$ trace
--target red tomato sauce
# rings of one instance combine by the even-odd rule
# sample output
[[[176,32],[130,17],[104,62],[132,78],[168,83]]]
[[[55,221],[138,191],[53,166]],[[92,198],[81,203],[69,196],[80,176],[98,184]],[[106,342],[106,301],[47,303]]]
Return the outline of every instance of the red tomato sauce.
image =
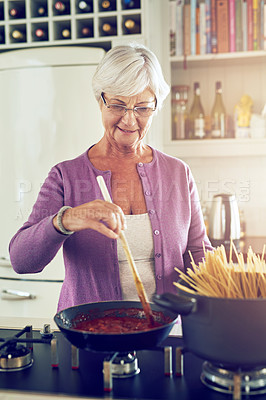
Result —
[[[171,318],[167,317],[161,312],[153,312],[154,321],[151,325],[146,318],[142,310],[133,308],[128,308],[130,309],[107,310],[103,313],[104,315],[99,317],[95,317],[88,315],[77,316],[73,322],[72,320],[72,326],[74,329],[97,333],[119,334],[120,333],[131,333],[141,331],[147,331],[153,328],[160,327],[172,321]]]

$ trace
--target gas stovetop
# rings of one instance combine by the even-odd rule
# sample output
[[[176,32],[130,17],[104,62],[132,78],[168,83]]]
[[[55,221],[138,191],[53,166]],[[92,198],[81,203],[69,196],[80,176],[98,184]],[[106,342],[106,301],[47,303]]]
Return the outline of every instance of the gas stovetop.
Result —
[[[9,350],[0,349],[4,356],[4,366],[7,372],[0,368],[0,393],[9,390],[22,393],[31,392],[31,393],[61,395],[86,398],[139,399],[147,399],[151,400],[162,399],[194,400],[198,399],[211,400],[226,400],[233,399],[232,395],[217,392],[203,384],[201,380],[202,368],[204,361],[189,353],[183,351],[183,364],[180,364],[180,356],[183,343],[181,338],[169,337],[160,347],[155,349],[132,352],[126,355],[129,360],[130,377],[110,378],[109,372],[110,360],[114,355],[103,353],[81,350],[77,351],[63,336],[60,332],[53,332],[53,336],[49,336],[49,331],[45,327],[43,337],[39,331],[32,331],[32,337],[39,343],[32,343],[30,327],[26,327],[26,332],[21,336],[18,330],[8,329],[0,329],[0,348],[6,338],[14,346],[12,337],[16,335],[19,339],[19,348],[26,337],[25,348],[32,348],[30,360],[22,355],[22,360],[27,368],[21,370],[20,365],[14,365],[11,361],[9,370],[8,359],[13,358],[9,355]],[[265,395],[251,396],[255,400],[265,400]],[[112,372],[116,376],[116,364]],[[247,395],[242,395],[242,399],[247,399]],[[128,372],[126,367],[126,372],[122,372],[122,376]],[[183,375],[181,374],[183,366]]]

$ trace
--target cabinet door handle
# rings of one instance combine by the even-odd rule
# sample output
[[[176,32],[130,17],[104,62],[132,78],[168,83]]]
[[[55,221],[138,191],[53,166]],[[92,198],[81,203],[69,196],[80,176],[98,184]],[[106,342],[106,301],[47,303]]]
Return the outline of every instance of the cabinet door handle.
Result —
[[[36,297],[37,296],[28,292],[17,290],[7,289],[3,289],[2,292],[2,298],[5,299],[35,299]]]

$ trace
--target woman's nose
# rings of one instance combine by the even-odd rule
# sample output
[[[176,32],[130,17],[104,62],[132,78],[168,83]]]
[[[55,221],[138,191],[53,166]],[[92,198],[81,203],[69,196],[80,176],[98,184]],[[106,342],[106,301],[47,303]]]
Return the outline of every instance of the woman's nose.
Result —
[[[136,124],[136,117],[134,112],[133,109],[127,109],[127,110],[126,114],[122,117],[124,124],[125,122],[128,126],[132,126]]]

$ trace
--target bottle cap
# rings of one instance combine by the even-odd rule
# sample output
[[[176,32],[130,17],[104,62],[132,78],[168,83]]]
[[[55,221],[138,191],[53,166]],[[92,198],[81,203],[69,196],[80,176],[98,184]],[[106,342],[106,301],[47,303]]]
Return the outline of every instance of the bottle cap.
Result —
[[[217,90],[221,89],[221,85],[222,86],[220,81],[217,81],[216,84],[216,90]]]
[[[194,90],[198,89],[200,86],[199,82],[194,82]]]

